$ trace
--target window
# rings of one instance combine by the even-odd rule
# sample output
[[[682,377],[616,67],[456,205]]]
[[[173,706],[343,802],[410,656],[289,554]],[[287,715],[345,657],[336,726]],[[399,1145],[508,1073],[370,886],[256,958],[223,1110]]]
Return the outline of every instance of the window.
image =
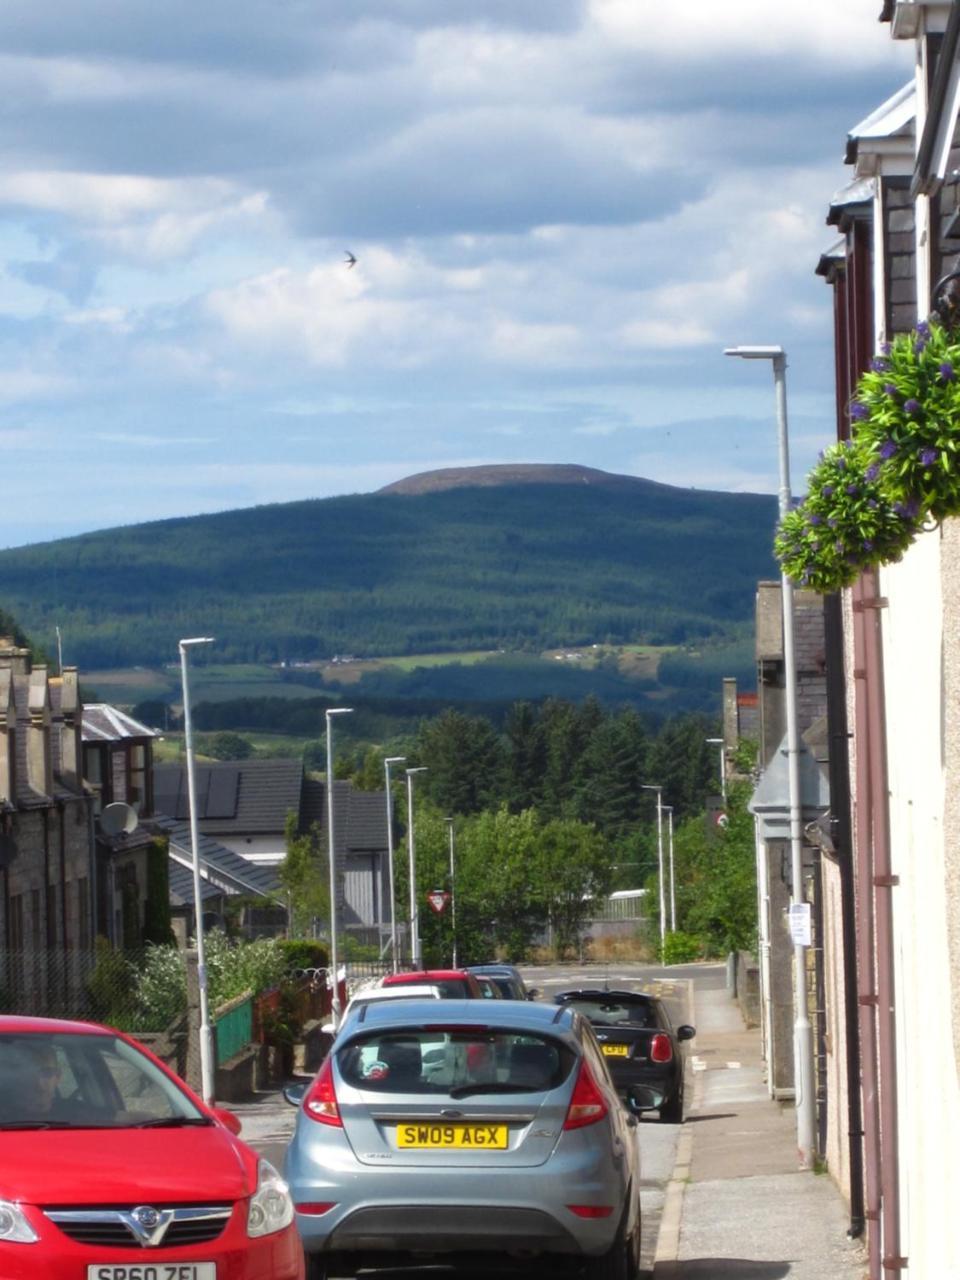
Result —
[[[127,801],[139,814],[146,808],[146,749],[144,745],[135,745],[130,748],[128,759]]]

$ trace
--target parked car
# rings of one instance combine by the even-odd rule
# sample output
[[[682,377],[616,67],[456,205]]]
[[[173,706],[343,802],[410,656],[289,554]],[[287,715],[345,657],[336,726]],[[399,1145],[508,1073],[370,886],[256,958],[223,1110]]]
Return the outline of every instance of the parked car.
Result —
[[[541,994],[537,988],[527,988],[519,971],[514,966],[498,963],[472,966],[468,966],[468,970],[479,977],[486,976],[490,978],[496,983],[505,999],[521,999],[534,1000]]]
[[[474,974],[465,969],[435,969],[403,972],[386,975],[382,980],[382,986],[387,987],[400,985],[423,984],[435,985],[439,990],[442,998],[483,998],[483,992]]]
[[[162,1280],[169,1275],[177,1280],[303,1280],[304,1264],[289,1191],[277,1171],[237,1137],[241,1123],[231,1112],[207,1106],[153,1055],[122,1033],[96,1024],[0,1015],[0,1274],[7,1280]]]
[[[441,994],[439,988],[432,984],[411,984],[398,986],[375,986],[354,993],[347,1003],[341,1015],[341,1023],[366,1005],[386,1000],[409,999],[439,999]],[[322,1029],[329,1034],[335,1030],[333,1022],[327,1022]]]
[[[639,1265],[640,1218],[637,1119],[621,1103],[590,1024],[575,1009],[523,1002],[450,1001],[370,1005],[361,1020],[344,1025],[313,1083],[284,1091],[301,1108],[284,1163],[312,1280],[355,1273],[360,1266],[393,1265],[416,1253],[455,1262],[457,1255],[560,1255],[583,1263],[588,1280],[633,1280]]]
[[[591,1022],[615,1083],[631,1108],[637,1111],[657,1110],[662,1121],[682,1124],[684,1099],[684,1066],[681,1042],[694,1038],[695,1027],[684,1024],[674,1029],[664,1004],[659,998],[641,992],[582,989],[562,992],[555,996],[555,1003],[576,1009]]]

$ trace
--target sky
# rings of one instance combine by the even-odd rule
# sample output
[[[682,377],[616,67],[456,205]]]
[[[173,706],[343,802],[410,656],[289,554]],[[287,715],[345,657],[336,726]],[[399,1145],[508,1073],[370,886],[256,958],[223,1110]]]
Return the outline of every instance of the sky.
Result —
[[[668,6],[645,0],[148,0],[7,0],[0,8],[0,439],[6,479],[0,547],[148,520],[374,489],[434,468],[521,462],[577,463],[693,488],[775,492],[778,469],[770,365],[723,358],[725,345],[779,342],[786,350],[794,491],[834,429],[831,295],[813,268],[837,237],[824,223],[830,196],[852,177],[842,161],[846,132],[910,78],[910,47],[877,21],[881,0],[691,0]]]

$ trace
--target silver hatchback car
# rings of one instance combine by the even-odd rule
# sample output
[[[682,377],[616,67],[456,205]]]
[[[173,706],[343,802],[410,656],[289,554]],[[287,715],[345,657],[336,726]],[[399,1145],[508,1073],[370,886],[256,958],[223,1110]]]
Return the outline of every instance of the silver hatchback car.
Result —
[[[371,1003],[342,1027],[316,1078],[303,1091],[286,1095],[301,1107],[284,1165],[312,1280],[353,1275],[360,1266],[390,1265],[424,1255],[440,1260],[469,1255],[556,1256],[581,1265],[589,1280],[632,1280],[638,1271],[640,1246],[639,1153],[636,1118],[622,1106],[589,1022],[573,1009],[518,1001],[445,1001]]]

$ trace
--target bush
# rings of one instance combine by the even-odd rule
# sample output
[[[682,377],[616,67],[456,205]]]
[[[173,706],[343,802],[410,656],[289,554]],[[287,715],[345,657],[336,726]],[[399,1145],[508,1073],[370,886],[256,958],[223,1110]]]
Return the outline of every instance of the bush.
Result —
[[[662,951],[662,962],[668,965],[690,963],[702,957],[703,948],[701,940],[694,935],[680,931],[672,931],[665,935]]]
[[[296,970],[319,968],[326,968],[328,964],[328,953],[326,945],[311,940],[291,939],[280,939],[278,945],[284,960],[285,971],[289,973]]]

